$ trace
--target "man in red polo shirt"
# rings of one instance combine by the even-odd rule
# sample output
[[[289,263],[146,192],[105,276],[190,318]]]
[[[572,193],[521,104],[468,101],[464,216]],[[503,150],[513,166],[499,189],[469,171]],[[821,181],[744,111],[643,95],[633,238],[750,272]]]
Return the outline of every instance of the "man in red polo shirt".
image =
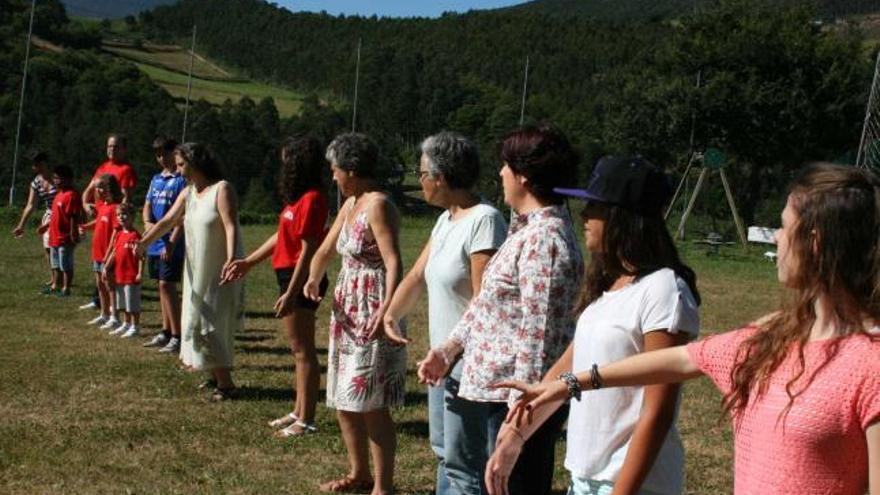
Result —
[[[99,166],[95,172],[91,181],[82,194],[83,206],[88,213],[92,215],[94,204],[97,200],[94,193],[94,188],[99,177],[104,174],[114,175],[123,191],[123,202],[131,202],[134,189],[136,185],[136,178],[133,168],[126,160],[126,137],[121,134],[110,134],[107,140],[106,151],[108,159]]]
[[[91,180],[81,196],[83,208],[87,215],[91,217],[95,215],[95,204],[101,200],[95,196],[95,187],[99,178],[105,174],[113,175],[118,181],[123,193],[123,203],[132,201],[134,189],[136,185],[136,176],[132,167],[125,158],[127,141],[126,135],[116,133],[108,135],[106,149],[107,160],[98,166]],[[96,289],[91,302],[84,304],[78,308],[82,309],[95,309],[99,307]]]

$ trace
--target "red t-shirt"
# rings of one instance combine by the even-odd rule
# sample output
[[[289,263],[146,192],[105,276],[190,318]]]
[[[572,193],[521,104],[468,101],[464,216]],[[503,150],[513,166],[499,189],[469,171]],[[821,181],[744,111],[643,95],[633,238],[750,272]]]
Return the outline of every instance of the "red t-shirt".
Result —
[[[52,203],[52,212],[49,224],[49,247],[57,247],[72,244],[71,229],[74,219],[78,220],[82,213],[82,205],[79,193],[71,188],[58,191]]]
[[[131,165],[127,163],[115,163],[111,160],[107,160],[98,167],[93,177],[93,181],[99,179],[101,175],[108,174],[113,175],[118,181],[120,186],[123,190],[128,189],[133,189],[136,185],[136,176]]]
[[[120,230],[117,234],[115,242],[114,263],[115,284],[124,285],[140,284],[136,279],[140,263],[135,252],[137,245],[141,238],[140,233],[135,230]]]
[[[114,231],[120,228],[116,214],[118,204],[114,203],[101,203],[96,206],[96,220],[92,244],[92,259],[96,262],[103,262],[109,247],[110,240]]]
[[[313,238],[320,243],[328,231],[327,222],[329,211],[326,196],[317,190],[309,190],[294,203],[284,208],[279,217],[278,236],[272,259],[273,269],[290,269],[295,268],[300,256],[302,248],[301,238]]]

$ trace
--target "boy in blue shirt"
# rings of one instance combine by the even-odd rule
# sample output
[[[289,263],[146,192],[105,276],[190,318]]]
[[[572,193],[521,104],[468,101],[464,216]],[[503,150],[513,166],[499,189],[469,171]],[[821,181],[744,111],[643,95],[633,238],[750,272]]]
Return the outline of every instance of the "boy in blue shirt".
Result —
[[[183,225],[178,225],[173,230],[149,246],[147,253],[148,268],[151,278],[158,281],[159,297],[162,319],[162,332],[146,343],[144,347],[161,347],[160,352],[167,353],[177,353],[180,348],[181,309],[176,284],[181,280],[184,256]],[[170,210],[177,198],[186,186],[185,180],[176,169],[174,158],[174,151],[178,144],[173,138],[157,137],[153,143],[154,155],[161,171],[152,177],[143,208],[143,218],[146,232]]]

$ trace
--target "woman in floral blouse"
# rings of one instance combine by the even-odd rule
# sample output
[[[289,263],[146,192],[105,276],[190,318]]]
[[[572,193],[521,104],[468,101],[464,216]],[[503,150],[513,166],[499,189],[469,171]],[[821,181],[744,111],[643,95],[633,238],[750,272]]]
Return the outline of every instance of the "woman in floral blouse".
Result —
[[[505,202],[515,211],[507,239],[485,269],[481,290],[443,345],[430,350],[418,368],[420,381],[437,384],[460,358],[463,364],[459,395],[463,399],[484,404],[485,436],[472,435],[469,441],[492,448],[508,408],[519,397],[517,392],[490,388],[493,383],[511,378],[538,381],[570,343],[575,329],[575,316],[572,311],[578,296],[584,265],[575,237],[572,221],[561,197],[552,188],[575,184],[578,159],[565,136],[552,126],[524,128],[510,133],[503,141],[501,149],[501,176]],[[512,493],[535,495],[550,493],[553,472],[554,450],[566,413],[562,410],[529,439],[511,477]]]

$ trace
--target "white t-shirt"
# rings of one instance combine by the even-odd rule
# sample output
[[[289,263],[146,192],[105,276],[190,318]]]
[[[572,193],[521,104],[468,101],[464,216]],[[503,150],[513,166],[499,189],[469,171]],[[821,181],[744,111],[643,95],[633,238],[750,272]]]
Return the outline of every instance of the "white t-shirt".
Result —
[[[432,231],[430,242],[430,254],[425,270],[425,278],[428,294],[428,308],[430,343],[431,347],[437,347],[445,342],[450,332],[466,310],[473,295],[471,281],[470,256],[480,251],[497,250],[506,238],[507,226],[503,216],[499,211],[490,205],[481,203],[472,207],[472,211],[452,222],[448,210],[440,215]],[[456,379],[460,379],[461,371],[460,361],[452,370],[451,376]]]
[[[685,332],[695,337],[700,329],[697,304],[687,284],[670,269],[664,268],[651,273],[618,290],[605,293],[585,309],[579,318],[573,343],[573,372],[588,371],[594,363],[601,366],[640,353],[644,351],[644,334],[665,328],[670,333]],[[574,477],[615,482],[618,478],[642,407],[643,387],[618,387],[585,392],[580,401],[572,400],[568,419],[566,467]],[[642,489],[662,494],[679,495],[683,489],[684,452],[677,429],[673,423],[653,467],[644,482]]]

